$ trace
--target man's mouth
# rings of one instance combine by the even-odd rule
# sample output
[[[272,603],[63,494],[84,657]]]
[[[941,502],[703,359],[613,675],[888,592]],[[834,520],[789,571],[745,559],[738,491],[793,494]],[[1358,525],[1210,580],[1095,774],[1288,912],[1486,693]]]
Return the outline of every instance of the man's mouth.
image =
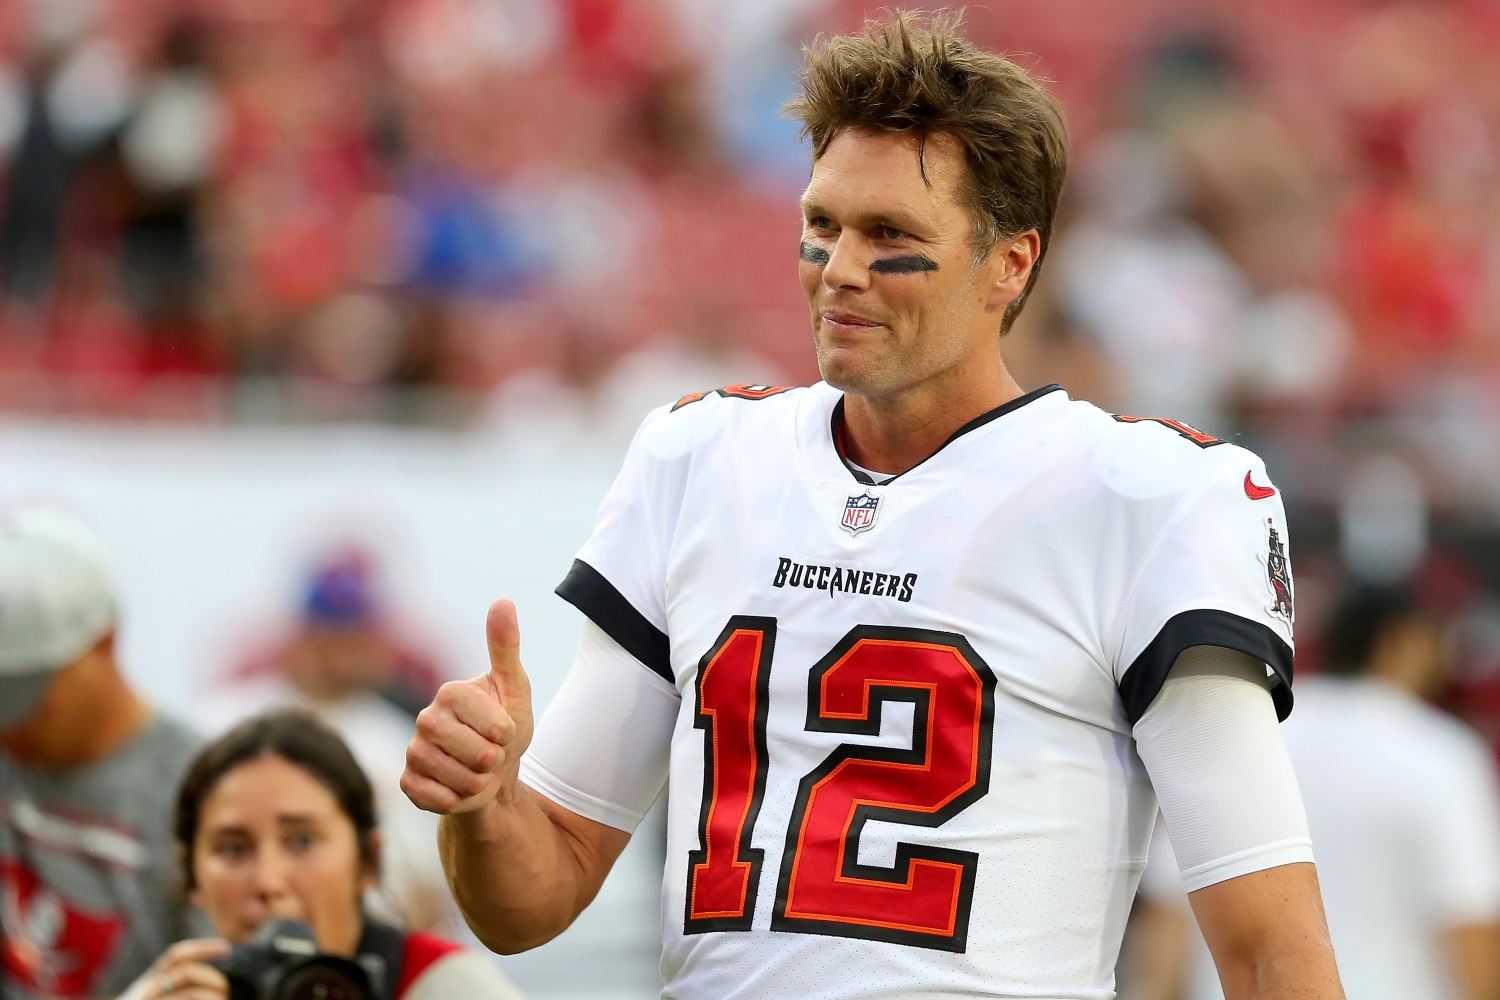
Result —
[[[858,315],[838,310],[825,310],[820,314],[825,327],[831,328],[831,332],[851,332],[878,327],[882,324]]]

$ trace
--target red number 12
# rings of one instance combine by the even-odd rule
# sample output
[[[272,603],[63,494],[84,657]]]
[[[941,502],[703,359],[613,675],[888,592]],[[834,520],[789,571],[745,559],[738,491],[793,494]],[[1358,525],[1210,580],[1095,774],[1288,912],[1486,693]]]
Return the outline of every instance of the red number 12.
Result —
[[[963,953],[977,868],[975,853],[899,842],[893,868],[859,864],[859,838],[868,820],[924,827],[940,826],[988,793],[995,676],[962,635],[931,630],[863,625],[853,628],[809,673],[806,730],[878,737],[883,706],[892,701],[913,704],[913,737],[910,749],[844,743],[801,780],[786,838],[771,925],[773,930],[862,938]],[[696,725],[705,730],[705,773],[699,849],[689,857],[685,932],[750,929],[763,852],[748,846],[766,781],[765,719],[769,669],[775,633],[775,619],[735,617],[699,665]]]
[[[775,618],[736,616],[731,618],[710,652],[701,659],[696,683],[697,699],[695,726],[705,731],[703,794],[699,825],[700,850],[689,852],[686,925],[688,933],[750,929],[764,851],[747,846],[763,799],[767,765],[766,732],[769,675],[776,632]]]

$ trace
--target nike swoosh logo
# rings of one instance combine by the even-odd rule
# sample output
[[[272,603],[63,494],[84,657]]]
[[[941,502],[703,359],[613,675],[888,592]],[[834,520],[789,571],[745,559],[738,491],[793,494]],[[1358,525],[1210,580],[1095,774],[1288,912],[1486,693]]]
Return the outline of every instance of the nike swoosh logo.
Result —
[[[1252,473],[1247,471],[1244,481],[1244,492],[1250,500],[1260,500],[1269,498],[1275,495],[1276,491],[1274,487],[1265,487],[1254,484],[1252,480]]]

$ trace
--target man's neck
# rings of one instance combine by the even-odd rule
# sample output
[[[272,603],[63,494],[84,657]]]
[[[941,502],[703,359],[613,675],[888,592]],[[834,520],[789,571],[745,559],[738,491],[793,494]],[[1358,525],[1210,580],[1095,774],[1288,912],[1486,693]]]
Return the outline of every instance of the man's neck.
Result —
[[[996,356],[996,365],[973,375],[954,369],[932,379],[888,396],[876,397],[845,393],[843,447],[848,460],[867,470],[887,475],[902,474],[934,454],[958,429],[978,417],[1025,394]]]
[[[18,731],[6,734],[0,743],[18,763],[31,767],[53,768],[82,767],[104,760],[128,743],[149,725],[153,716],[150,707],[111,669],[91,679],[87,687],[58,710]]]

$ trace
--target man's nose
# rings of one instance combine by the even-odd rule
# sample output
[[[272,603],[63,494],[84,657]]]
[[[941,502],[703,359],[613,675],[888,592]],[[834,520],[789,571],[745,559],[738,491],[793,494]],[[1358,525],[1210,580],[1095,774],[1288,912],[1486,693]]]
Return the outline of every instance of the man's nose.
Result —
[[[869,286],[870,276],[865,250],[857,237],[846,231],[841,233],[831,249],[830,258],[822,273],[822,280],[829,288],[863,290]]]

